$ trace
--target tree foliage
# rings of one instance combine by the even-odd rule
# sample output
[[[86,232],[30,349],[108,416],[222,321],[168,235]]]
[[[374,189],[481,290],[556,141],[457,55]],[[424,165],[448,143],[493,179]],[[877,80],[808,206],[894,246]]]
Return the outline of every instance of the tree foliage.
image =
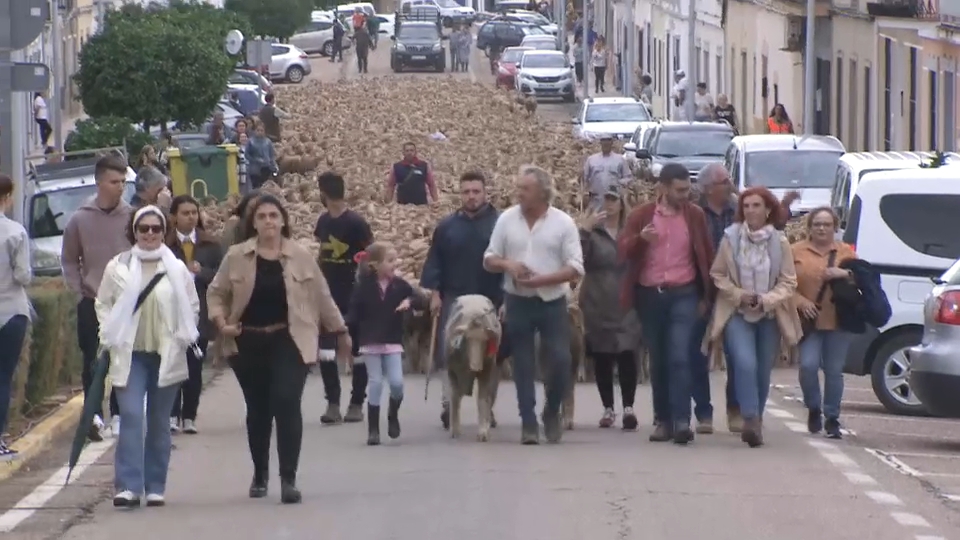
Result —
[[[311,12],[314,8],[314,0],[226,0],[224,8],[242,15],[249,20],[255,35],[266,37],[273,37],[285,40],[310,21]]]
[[[79,121],[67,137],[64,145],[67,152],[125,146],[129,159],[135,159],[144,145],[154,143],[155,139],[148,133],[138,130],[125,118],[108,116],[94,119],[90,118]]]
[[[126,118],[145,127],[171,121],[198,126],[208,117],[225,90],[227,80],[237,61],[224,52],[224,41],[227,31],[234,28],[249,31],[249,24],[235,14],[193,2],[172,2],[169,8],[143,7],[130,4],[107,14],[103,31],[90,39],[80,51],[80,71],[74,76],[85,111],[92,117],[111,116]]]

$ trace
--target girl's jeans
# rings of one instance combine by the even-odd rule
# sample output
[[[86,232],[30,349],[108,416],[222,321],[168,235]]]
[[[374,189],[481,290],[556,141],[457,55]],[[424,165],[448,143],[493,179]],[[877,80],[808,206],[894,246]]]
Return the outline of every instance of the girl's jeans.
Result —
[[[16,315],[0,328],[0,437],[3,434],[8,416],[9,407],[12,396],[13,377],[21,354],[24,340],[28,326],[28,317],[24,315]]]
[[[391,353],[387,354],[363,354],[363,360],[367,368],[369,380],[368,385],[368,403],[372,406],[380,406],[383,389],[384,376],[386,377],[390,390],[390,397],[397,400],[403,398],[403,373],[401,353]]]
[[[805,407],[812,410],[822,409],[824,416],[831,419],[839,419],[841,402],[844,387],[843,370],[848,349],[853,337],[851,333],[838,330],[827,331],[817,330],[802,340],[799,346],[800,365],[799,374],[799,381],[803,395]],[[821,395],[819,371],[822,367],[824,374],[824,389]]]
[[[121,421],[115,457],[115,487],[117,491],[131,490],[137,497],[143,493],[164,495],[171,451],[171,437],[169,418],[180,384],[158,387],[160,359],[159,354],[134,351],[132,356],[129,376],[125,387],[116,387]],[[146,396],[146,415],[144,410]]]
[[[734,367],[735,389],[742,416],[746,419],[758,419],[762,417],[769,392],[771,374],[775,359],[780,348],[780,331],[775,318],[765,318],[753,323],[747,322],[739,313],[735,313],[728,322],[724,330],[725,343]]]

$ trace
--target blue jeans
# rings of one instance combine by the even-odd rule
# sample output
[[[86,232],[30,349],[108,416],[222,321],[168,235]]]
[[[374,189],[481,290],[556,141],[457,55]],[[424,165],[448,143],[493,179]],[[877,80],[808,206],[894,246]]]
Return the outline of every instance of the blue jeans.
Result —
[[[691,415],[691,369],[690,352],[695,326],[699,316],[697,312],[699,294],[694,284],[660,291],[656,288],[638,286],[635,290],[635,305],[641,324],[643,337],[650,352],[651,364],[651,381],[655,422],[672,428],[689,426]]]
[[[844,385],[843,370],[848,349],[853,338],[853,334],[838,330],[828,331],[818,330],[807,336],[800,344],[799,349],[800,362],[799,379],[805,406],[809,409],[822,409],[824,416],[833,419],[839,418]],[[824,389],[821,395],[819,371],[822,367],[824,374]]]
[[[388,354],[363,354],[363,360],[367,368],[368,376],[368,403],[372,406],[380,406],[383,389],[384,376],[386,377],[390,390],[390,398],[400,400],[403,396],[403,379],[402,356],[399,352]]]
[[[693,331],[693,335],[690,342],[691,388],[694,405],[694,413],[698,421],[712,420],[713,412],[713,407],[711,403],[711,397],[709,371],[709,358],[702,351],[702,342],[707,330],[710,315],[697,319]]]
[[[771,374],[775,360],[780,348],[780,331],[775,318],[764,318],[754,323],[747,322],[738,312],[731,316],[724,330],[724,337],[727,349],[730,353],[730,361],[734,366],[734,380],[736,393],[743,418],[748,419],[762,418],[769,391]]]
[[[8,416],[10,403],[12,396],[12,389],[13,377],[20,358],[29,320],[26,315],[15,315],[0,328],[0,437],[4,432]]]
[[[121,421],[115,456],[115,487],[117,492],[130,489],[137,497],[143,493],[164,495],[171,450],[171,437],[169,418],[180,384],[158,387],[160,356],[154,353],[134,352],[131,361],[129,376],[125,387],[116,387]],[[144,397],[146,397],[146,416],[144,409]]]
[[[546,302],[538,297],[526,297],[508,294],[505,300],[508,339],[512,348],[513,373],[517,392],[519,413],[524,427],[538,426],[535,410],[536,402],[535,383],[536,373],[535,336],[539,331],[540,337],[541,355],[548,364],[544,366],[546,401],[543,414],[550,416],[557,415],[569,384],[572,359],[570,349],[570,325],[566,297]]]

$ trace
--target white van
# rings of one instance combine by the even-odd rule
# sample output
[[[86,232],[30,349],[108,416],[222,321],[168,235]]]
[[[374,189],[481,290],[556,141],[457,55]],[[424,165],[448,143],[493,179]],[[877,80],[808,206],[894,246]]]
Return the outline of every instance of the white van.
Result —
[[[944,166],[936,169],[915,168],[866,173],[860,180],[849,209],[843,241],[853,246],[860,258],[873,264],[881,274],[882,285],[892,307],[892,317],[885,327],[856,336],[847,355],[844,372],[856,375],[871,375],[873,389],[879,400],[889,411],[900,414],[924,414],[923,406],[909,389],[910,348],[920,343],[923,330],[923,304],[934,285],[932,278],[938,277],[960,257],[960,236],[956,232],[957,217],[960,213],[960,175],[955,167]]]
[[[780,134],[738,136],[732,139],[725,156],[724,163],[738,191],[755,186],[766,186],[778,197],[783,197],[786,192],[797,190],[802,197],[791,207],[796,212],[802,214],[817,207],[829,205],[838,161],[845,152],[844,146],[837,138],[830,136],[807,136]]]
[[[476,13],[473,8],[462,5],[454,0],[403,0],[401,4],[401,12],[420,5],[428,5],[435,6],[440,12],[442,23],[444,27],[450,27],[463,24],[472,25],[476,18]]]
[[[865,174],[878,171],[918,168],[922,164],[930,161],[936,155],[932,152],[905,152],[851,152],[843,155],[838,164],[831,197],[831,206],[840,218],[841,228],[845,228],[847,213],[859,183]],[[953,153],[946,153],[947,163],[960,163],[960,155]]]

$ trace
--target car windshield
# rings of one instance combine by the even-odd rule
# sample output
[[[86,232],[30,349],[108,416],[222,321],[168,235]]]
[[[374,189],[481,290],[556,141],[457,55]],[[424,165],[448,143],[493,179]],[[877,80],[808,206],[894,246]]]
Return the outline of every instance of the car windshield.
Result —
[[[696,131],[679,130],[675,131],[662,131],[657,140],[654,155],[667,158],[676,157],[705,156],[715,156],[720,157],[724,156],[733,136],[732,132],[718,131]]]
[[[819,151],[783,150],[784,151],[748,152],[745,159],[745,182],[747,186],[764,186],[770,188],[832,188],[835,178],[837,165],[842,154],[837,152]]]
[[[399,40],[434,40],[438,39],[438,33],[436,27],[431,25],[409,26],[401,25],[399,36]]]
[[[529,22],[533,24],[542,25],[546,25],[551,23],[547,18],[542,15],[534,13],[516,13],[515,16],[520,19]]]
[[[441,7],[450,8],[463,7],[454,0],[436,0],[437,4]]]
[[[31,200],[31,211],[28,235],[32,238],[41,238],[62,236],[67,223],[77,209],[96,193],[96,184],[90,184],[35,194]],[[123,197],[125,201],[130,202],[135,192],[135,184],[131,182],[126,182]]]
[[[562,68],[566,67],[566,60],[562,54],[524,54],[522,61],[522,68]]]
[[[505,63],[515,63],[519,62],[523,55],[523,53],[527,50],[523,49],[508,49],[502,54],[500,58],[500,62]]]
[[[547,33],[539,27],[535,26],[521,26],[522,32],[526,35],[544,35]]]
[[[604,122],[639,122],[650,121],[651,118],[647,110],[640,102],[635,103],[592,104],[587,107],[585,114],[585,123]]]
[[[555,50],[556,48],[555,44],[551,41],[545,40],[525,40],[524,46],[532,48],[538,50]]]

